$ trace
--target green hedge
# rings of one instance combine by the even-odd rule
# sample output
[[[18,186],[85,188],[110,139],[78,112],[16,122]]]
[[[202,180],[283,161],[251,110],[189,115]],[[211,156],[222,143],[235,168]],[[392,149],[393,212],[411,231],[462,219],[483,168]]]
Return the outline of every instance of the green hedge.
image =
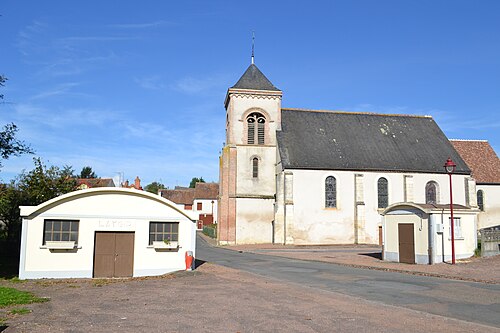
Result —
[[[204,226],[202,232],[206,235],[212,238],[216,238],[217,234],[217,226],[216,224],[212,224],[210,225]]]

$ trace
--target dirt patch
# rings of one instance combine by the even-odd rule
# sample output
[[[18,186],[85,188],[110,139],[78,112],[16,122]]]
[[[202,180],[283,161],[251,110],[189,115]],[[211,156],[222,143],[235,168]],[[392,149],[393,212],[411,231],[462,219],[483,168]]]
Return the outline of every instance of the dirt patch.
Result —
[[[8,318],[6,332],[40,332],[55,331],[78,332],[135,332],[139,331],[154,332],[330,332],[334,331],[353,332],[440,332],[444,331],[471,332],[496,331],[493,328],[391,306],[384,305],[332,292],[327,292],[270,279],[211,264],[203,264],[195,272],[184,272],[153,278],[98,280],[87,279],[55,280],[34,280],[16,284],[16,288],[33,292],[38,296],[51,298],[48,303],[27,305],[31,313]],[[1,285],[14,285],[7,281],[1,281]]]

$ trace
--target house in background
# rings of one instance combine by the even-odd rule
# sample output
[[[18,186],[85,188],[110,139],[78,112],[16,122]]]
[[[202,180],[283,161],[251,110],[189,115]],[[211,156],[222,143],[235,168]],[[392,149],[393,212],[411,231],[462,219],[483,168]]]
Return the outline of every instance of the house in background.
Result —
[[[449,156],[457,165],[454,175],[454,204],[475,208],[475,189],[470,170],[431,116],[398,115],[281,108],[282,92],[271,83],[255,64],[251,64],[234,86],[228,89],[225,100],[226,116],[226,143],[220,156],[220,176],[218,238],[219,244],[277,243],[282,244],[383,244],[383,212],[389,207],[395,205],[412,207],[416,205],[427,214],[431,212],[426,204],[445,205],[450,203],[448,176],[443,166]],[[475,223],[474,219],[467,218],[465,223]],[[450,222],[444,221],[445,230]]]
[[[128,277],[159,275],[175,271],[186,269],[185,258],[187,250],[195,256],[196,228],[196,216],[178,208],[174,203],[150,192],[121,188],[95,188],[82,191],[75,191],[55,198],[37,206],[21,206],[22,226],[19,279],[58,278]]]
[[[476,182],[477,205],[480,211],[478,218],[478,229],[500,227],[500,160],[488,141],[482,140],[450,140],[453,145],[469,167]]]
[[[219,189],[219,184],[215,183],[210,183],[196,182],[195,188],[179,187],[177,185],[175,189],[163,189],[159,190],[159,195],[177,204],[179,208],[191,211],[198,215],[198,229],[202,229],[204,225],[215,223],[217,223],[217,200]]]
[[[91,188],[104,187],[115,187],[115,184],[112,178],[78,178],[76,179],[77,183],[77,188],[78,190]]]

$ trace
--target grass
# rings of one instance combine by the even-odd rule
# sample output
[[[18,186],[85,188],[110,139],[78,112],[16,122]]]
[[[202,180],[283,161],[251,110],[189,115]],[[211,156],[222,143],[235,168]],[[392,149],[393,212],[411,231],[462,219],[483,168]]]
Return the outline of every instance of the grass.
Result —
[[[22,304],[41,303],[49,300],[46,298],[41,298],[36,296],[29,292],[21,291],[14,288],[4,287],[0,286],[0,307],[6,307],[12,305]]]
[[[20,315],[27,314],[31,312],[32,311],[26,308],[17,308],[9,311],[8,313],[12,315]]]

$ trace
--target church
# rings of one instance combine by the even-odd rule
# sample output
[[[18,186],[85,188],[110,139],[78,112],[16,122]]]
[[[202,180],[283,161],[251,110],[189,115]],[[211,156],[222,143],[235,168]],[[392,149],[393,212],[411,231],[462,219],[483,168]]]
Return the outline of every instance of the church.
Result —
[[[453,202],[466,209],[477,208],[475,183],[469,168],[431,116],[425,116],[281,108],[283,92],[272,84],[253,62],[238,81],[228,89],[225,100],[226,118],[226,140],[220,156],[220,173],[218,240],[220,245],[269,243],[302,245],[323,244],[382,244],[383,211],[394,205],[441,205],[450,203],[448,175],[443,166],[449,157],[457,164],[453,176]]]

